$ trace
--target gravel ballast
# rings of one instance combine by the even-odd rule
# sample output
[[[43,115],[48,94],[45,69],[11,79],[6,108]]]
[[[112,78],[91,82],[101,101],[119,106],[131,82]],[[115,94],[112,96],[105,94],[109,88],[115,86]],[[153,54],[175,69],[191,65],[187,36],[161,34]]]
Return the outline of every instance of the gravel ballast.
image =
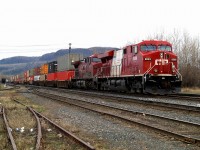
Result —
[[[161,135],[150,130],[130,124],[122,122],[116,119],[113,119],[107,116],[102,115],[80,108],[65,104],[63,104],[43,98],[36,96],[32,94],[24,93],[24,96],[28,97],[35,103],[44,106],[48,112],[53,114],[55,118],[59,118],[64,123],[69,126],[72,126],[78,129],[76,130],[81,133],[92,137],[91,144],[94,139],[94,143],[97,145],[97,149],[106,149],[119,150],[124,149],[131,150],[135,149],[136,150],[147,149],[158,150],[162,149],[163,150],[167,150],[171,149],[178,150],[183,150],[198,149],[197,145],[187,144],[182,142],[166,136]],[[67,95],[72,97],[75,95]],[[76,95],[75,97],[77,98],[80,96]],[[97,144],[101,143],[102,145]],[[62,94],[65,95],[67,94]]]

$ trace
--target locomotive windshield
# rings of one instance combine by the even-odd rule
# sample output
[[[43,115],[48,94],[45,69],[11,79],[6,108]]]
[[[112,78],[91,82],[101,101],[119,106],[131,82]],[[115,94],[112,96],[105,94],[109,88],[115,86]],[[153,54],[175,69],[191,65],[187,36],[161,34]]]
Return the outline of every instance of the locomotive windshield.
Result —
[[[158,48],[158,50],[171,51],[171,46],[165,45],[159,45]]]
[[[141,50],[144,51],[152,51],[156,50],[156,45],[141,45]]]
[[[155,45],[148,45],[144,44],[146,45],[141,45],[141,51],[151,51],[160,50],[167,51],[171,51],[171,46],[167,45],[157,45],[159,46]]]

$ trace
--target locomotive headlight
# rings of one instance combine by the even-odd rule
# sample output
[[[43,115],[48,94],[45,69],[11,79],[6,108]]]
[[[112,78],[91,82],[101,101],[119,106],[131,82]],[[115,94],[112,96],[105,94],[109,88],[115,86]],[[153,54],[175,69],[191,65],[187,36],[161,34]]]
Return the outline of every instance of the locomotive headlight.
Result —
[[[144,58],[144,60],[149,61],[152,59],[150,58]]]
[[[163,53],[160,53],[160,58],[163,58]]]
[[[157,73],[159,71],[156,69],[154,69],[154,72]]]

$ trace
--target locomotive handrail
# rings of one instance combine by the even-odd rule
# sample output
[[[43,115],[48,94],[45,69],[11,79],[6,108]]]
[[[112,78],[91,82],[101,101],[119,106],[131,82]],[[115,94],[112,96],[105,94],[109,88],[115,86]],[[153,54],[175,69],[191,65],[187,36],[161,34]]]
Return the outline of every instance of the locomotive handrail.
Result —
[[[180,79],[182,82],[182,77],[181,73],[176,69],[178,68],[174,68]],[[170,62],[169,65],[171,63],[173,66],[173,62]]]
[[[178,69],[175,68],[176,73],[180,76],[181,82],[182,80],[182,75],[181,74],[178,70]]]
[[[146,82],[146,75],[155,67],[155,63],[154,66],[149,68],[143,75]],[[176,69],[178,68],[174,68],[180,79],[182,82],[182,76],[178,70]],[[171,62],[169,63],[167,64],[174,64]]]
[[[149,68],[143,75],[145,77],[146,77],[147,73],[148,73],[155,67],[155,63],[154,66]],[[145,78],[145,79],[146,79],[147,78]]]

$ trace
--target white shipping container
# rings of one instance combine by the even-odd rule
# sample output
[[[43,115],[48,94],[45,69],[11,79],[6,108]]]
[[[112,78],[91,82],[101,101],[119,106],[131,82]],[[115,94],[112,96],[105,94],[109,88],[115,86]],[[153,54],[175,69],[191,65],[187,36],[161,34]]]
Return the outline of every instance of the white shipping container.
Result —
[[[40,81],[40,76],[34,76],[34,81]]]
[[[30,70],[26,71],[27,75],[27,77],[31,76],[29,75],[29,71]]]
[[[65,54],[67,55],[62,56],[57,59],[57,71],[61,71],[72,70],[74,69],[74,66],[70,64],[73,63],[71,62],[82,60],[83,58],[83,54],[70,54],[70,56],[69,58],[69,54]]]

